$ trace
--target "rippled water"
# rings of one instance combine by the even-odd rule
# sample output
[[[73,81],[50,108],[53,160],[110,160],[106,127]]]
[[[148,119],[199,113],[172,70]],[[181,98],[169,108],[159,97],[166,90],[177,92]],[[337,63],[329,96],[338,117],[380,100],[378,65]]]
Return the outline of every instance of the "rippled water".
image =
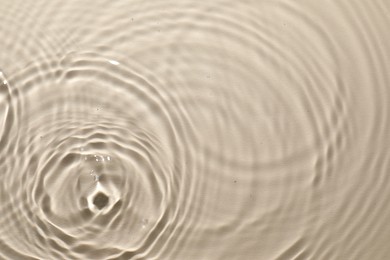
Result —
[[[0,259],[257,259],[263,260],[316,259],[390,259],[390,235],[388,198],[390,194],[389,112],[390,88],[390,2],[385,0],[297,1],[280,0],[252,1],[182,1],[164,0],[142,1],[95,1],[1,0],[0,50]]]

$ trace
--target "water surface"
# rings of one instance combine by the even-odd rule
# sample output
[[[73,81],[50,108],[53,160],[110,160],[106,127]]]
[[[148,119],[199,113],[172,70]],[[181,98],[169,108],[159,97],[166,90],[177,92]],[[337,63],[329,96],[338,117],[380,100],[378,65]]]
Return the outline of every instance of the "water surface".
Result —
[[[239,259],[279,260],[306,259],[326,260],[367,259],[390,259],[390,235],[388,198],[390,194],[389,112],[390,88],[390,2],[382,0],[318,1],[261,0],[257,1],[134,0],[96,1],[0,0],[0,221],[0,259],[156,259],[160,260]]]

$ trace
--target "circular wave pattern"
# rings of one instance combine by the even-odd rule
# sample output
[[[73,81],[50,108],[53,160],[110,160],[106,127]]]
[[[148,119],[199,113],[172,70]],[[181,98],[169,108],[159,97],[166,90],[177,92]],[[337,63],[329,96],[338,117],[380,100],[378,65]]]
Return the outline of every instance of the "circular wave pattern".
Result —
[[[132,255],[156,238],[156,229],[163,229],[166,225],[166,215],[174,210],[171,191],[172,182],[177,182],[180,176],[173,176],[173,169],[180,159],[180,154],[172,155],[176,142],[167,116],[164,122],[158,124],[162,128],[159,134],[166,132],[167,136],[159,136],[147,129],[148,121],[155,120],[164,120],[162,114],[157,118],[153,118],[164,110],[151,84],[125,70],[110,68],[118,65],[109,60],[87,59],[82,57],[78,60],[61,60],[62,64],[38,64],[39,68],[51,68],[36,74],[36,67],[29,67],[6,83],[6,87],[17,85],[19,94],[9,93],[9,111],[18,117],[16,121],[7,123],[17,125],[17,132],[3,131],[3,136],[7,135],[8,154],[25,154],[29,156],[17,156],[4,174],[7,182],[17,181],[24,188],[20,196],[28,205],[35,220],[25,219],[29,224],[40,223],[34,233],[41,241],[49,239],[49,245],[54,246],[49,254],[62,259],[79,258],[103,258]],[[149,118],[144,112],[152,108],[158,110]],[[97,251],[93,250],[94,243],[105,245]],[[120,233],[127,234],[123,236],[115,236]],[[64,64],[71,66],[65,70]],[[109,100],[117,100],[114,104]],[[107,236],[112,238],[107,242]]]
[[[358,0],[348,4],[327,2],[322,6],[309,2],[270,1],[250,2],[214,1],[208,4],[189,1],[129,1],[63,2],[42,0],[23,7],[13,2],[4,3],[6,10],[0,32],[4,39],[0,46],[10,52],[1,55],[0,94],[0,216],[0,258],[11,259],[304,259],[385,258],[390,255],[381,242],[389,238],[383,225],[389,212],[380,194],[389,194],[385,183],[389,160],[382,142],[386,140],[388,85],[386,48],[380,41],[389,42],[389,38],[383,35],[389,22],[386,3],[365,4]],[[375,234],[380,238],[372,251],[368,247]],[[359,152],[367,148],[374,152],[370,158]],[[369,176],[363,172],[377,173]]]

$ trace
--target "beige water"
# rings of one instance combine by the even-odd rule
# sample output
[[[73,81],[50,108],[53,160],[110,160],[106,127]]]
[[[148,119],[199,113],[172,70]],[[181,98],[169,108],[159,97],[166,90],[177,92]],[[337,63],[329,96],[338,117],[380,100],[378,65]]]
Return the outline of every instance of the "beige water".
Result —
[[[120,259],[197,260],[220,259],[277,260],[308,259],[321,260],[390,259],[390,152],[390,109],[390,0],[304,0],[202,1],[188,0],[48,1],[0,0],[0,247],[0,259]]]

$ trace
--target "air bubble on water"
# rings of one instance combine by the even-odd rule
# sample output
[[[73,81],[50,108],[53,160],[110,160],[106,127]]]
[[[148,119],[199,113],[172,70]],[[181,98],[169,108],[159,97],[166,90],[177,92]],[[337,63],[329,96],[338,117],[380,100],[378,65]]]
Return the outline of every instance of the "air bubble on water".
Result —
[[[96,174],[94,170],[91,170],[90,175],[93,176],[94,180],[94,182],[99,182],[100,178],[101,177],[97,174]]]
[[[3,79],[3,84],[6,85],[8,84],[8,82],[5,77],[5,76],[1,71],[0,73],[0,78]]]
[[[146,228],[146,227],[149,222],[149,220],[145,218],[143,218],[141,222],[142,226],[142,228]]]

